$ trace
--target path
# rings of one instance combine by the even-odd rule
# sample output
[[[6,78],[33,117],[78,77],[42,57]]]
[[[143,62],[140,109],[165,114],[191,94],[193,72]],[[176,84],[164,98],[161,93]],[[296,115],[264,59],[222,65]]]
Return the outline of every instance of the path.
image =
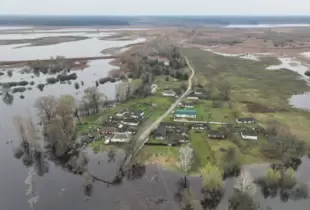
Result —
[[[132,155],[126,160],[130,160],[133,157],[141,150],[144,145],[148,140],[148,136],[150,135],[151,131],[157,128],[161,121],[163,121],[177,106],[183,99],[187,95],[188,95],[192,88],[192,80],[195,74],[195,72],[193,68],[186,57],[184,56],[185,59],[188,66],[192,72],[192,73],[188,80],[188,87],[186,91],[174,102],[166,112],[155,121],[137,138],[137,142],[136,142],[134,151]]]
[[[203,121],[197,121],[183,120],[175,119],[172,121],[176,122],[189,123],[197,123],[210,124],[225,125],[228,123],[220,122],[215,122],[209,121],[211,122]]]

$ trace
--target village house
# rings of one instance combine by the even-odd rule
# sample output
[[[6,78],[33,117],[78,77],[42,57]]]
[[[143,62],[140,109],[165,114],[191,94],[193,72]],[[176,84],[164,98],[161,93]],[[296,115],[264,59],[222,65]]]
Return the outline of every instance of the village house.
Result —
[[[236,123],[241,124],[252,124],[256,122],[256,119],[252,117],[249,117],[245,118],[236,118]]]
[[[191,127],[192,130],[196,130],[201,131],[207,130],[211,127],[206,123],[194,123],[196,124],[192,124]]]
[[[217,130],[211,130],[210,132],[209,130],[208,136],[209,138],[216,139],[224,139],[226,138],[226,134],[224,132]]]
[[[187,143],[189,141],[187,137],[188,136],[179,135],[171,133],[171,134],[168,135],[166,139],[166,142],[167,140],[169,146],[173,145],[174,142],[174,144],[178,144]]]
[[[191,92],[187,97],[187,99],[192,100],[198,100],[199,99],[198,95],[195,94],[195,92]]]
[[[107,135],[111,135],[116,133],[116,128],[114,127],[104,127],[100,129],[100,131],[101,135],[105,135],[103,136]]]
[[[131,127],[126,125],[122,125],[122,124],[117,128],[116,133],[119,134],[124,134],[131,135],[135,135],[137,131],[137,127]]]
[[[180,102],[178,105],[179,107],[184,108],[191,108],[189,109],[194,108],[194,103],[186,102]]]
[[[187,130],[188,130],[186,126],[185,128],[185,126],[181,124],[177,124],[174,130],[173,130],[176,134],[180,135],[187,136]]]
[[[258,135],[255,130],[245,130],[240,132],[242,139],[247,140],[258,140]]]
[[[110,116],[107,118],[107,122],[114,124],[117,124],[124,118],[120,117],[119,117],[115,115],[114,116]]]
[[[135,119],[139,119],[144,118],[144,111],[142,110],[138,110],[130,112],[130,117]]]
[[[164,140],[166,138],[167,134],[167,128],[164,127],[164,126],[160,126],[155,130],[154,135],[155,139],[160,140]]]
[[[175,97],[176,95],[175,91],[171,90],[166,90],[162,92],[162,95],[165,96],[171,97]]]
[[[175,129],[176,127],[176,123],[172,122],[161,122],[159,126],[159,127],[162,126],[168,129]]]
[[[129,113],[128,109],[124,109],[122,110],[117,113],[116,112],[116,116],[120,117],[124,117],[125,115]]]
[[[126,134],[117,134],[109,141],[116,143],[126,143],[130,141],[130,136]]]
[[[175,111],[174,112],[174,117],[177,118],[193,119],[195,119],[197,116],[196,110],[190,109],[179,109]]]
[[[128,118],[130,119],[124,119],[122,122],[122,124],[127,125],[134,126],[138,126],[140,122],[138,119],[132,119]]]

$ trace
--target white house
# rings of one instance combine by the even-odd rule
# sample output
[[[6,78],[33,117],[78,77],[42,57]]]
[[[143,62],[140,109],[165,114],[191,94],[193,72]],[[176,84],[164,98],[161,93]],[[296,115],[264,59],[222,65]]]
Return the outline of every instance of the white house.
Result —
[[[132,118],[137,119],[144,118],[144,111],[142,110],[136,110],[138,111],[134,111],[130,113],[131,117]]]
[[[256,119],[251,117],[247,117],[249,118],[236,118],[236,123],[241,124],[249,124],[257,122],[256,121]]]
[[[120,117],[124,117],[125,115],[129,113],[130,112],[126,109],[125,109],[123,110],[122,110],[117,113],[116,112],[116,116]]]
[[[138,126],[140,122],[139,120],[135,119],[126,119],[122,121],[122,124],[127,125],[134,126]]]
[[[162,92],[163,97],[164,96],[175,97],[176,95],[176,93],[172,90],[166,90]]]
[[[197,100],[200,98],[193,92],[191,93],[187,96],[187,99],[192,100]]]
[[[109,141],[117,143],[122,143],[129,142],[130,140],[130,136],[126,134],[117,134]]]
[[[244,130],[246,131],[241,131],[241,135],[242,139],[247,140],[258,140],[258,136],[256,132],[253,130]]]

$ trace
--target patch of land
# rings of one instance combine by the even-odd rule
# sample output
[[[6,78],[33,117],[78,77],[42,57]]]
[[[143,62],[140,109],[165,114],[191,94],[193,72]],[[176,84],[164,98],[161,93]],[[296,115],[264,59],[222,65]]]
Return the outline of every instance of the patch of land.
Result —
[[[28,44],[23,46],[21,46],[17,48],[31,47],[36,46],[40,46],[53,45],[62,43],[78,41],[89,39],[89,37],[77,36],[60,36],[58,37],[45,37],[33,39],[28,39],[10,40],[0,40],[0,45],[4,45],[23,44]]]
[[[198,49],[183,49],[183,52],[192,63],[196,71],[196,82],[212,87],[215,83],[225,78],[231,84],[232,88],[231,92],[232,110],[240,116],[252,116],[259,120],[259,123],[263,125],[270,120],[277,120],[289,127],[293,133],[301,139],[308,142],[307,129],[310,125],[310,113],[305,111],[294,108],[290,106],[288,100],[292,95],[307,92],[310,88],[304,80],[300,80],[298,74],[289,70],[285,69],[274,71],[265,70],[267,66],[277,64],[277,60],[270,58],[263,59],[259,62],[250,61],[217,55],[209,52],[202,51]]]

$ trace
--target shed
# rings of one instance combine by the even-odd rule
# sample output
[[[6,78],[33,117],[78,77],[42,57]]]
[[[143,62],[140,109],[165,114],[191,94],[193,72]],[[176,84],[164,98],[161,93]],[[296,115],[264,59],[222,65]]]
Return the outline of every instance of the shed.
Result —
[[[236,118],[236,123],[241,124],[249,124],[257,122],[256,121],[256,119],[252,117],[247,117],[245,118]]]
[[[240,132],[242,139],[247,140],[258,140],[258,135],[256,131],[254,130],[245,130]]]
[[[196,124],[192,124],[191,127],[192,130],[207,130],[211,127],[206,123],[194,123]]]
[[[209,138],[218,139],[224,139],[226,138],[226,134],[224,132],[217,130],[211,130],[210,132],[209,130],[208,136]]]
[[[195,92],[191,92],[187,97],[187,99],[194,100],[198,100],[199,99],[198,95],[195,94]]]
[[[130,140],[130,136],[126,134],[116,134],[111,140],[111,142],[121,142],[119,143],[129,142]]]

